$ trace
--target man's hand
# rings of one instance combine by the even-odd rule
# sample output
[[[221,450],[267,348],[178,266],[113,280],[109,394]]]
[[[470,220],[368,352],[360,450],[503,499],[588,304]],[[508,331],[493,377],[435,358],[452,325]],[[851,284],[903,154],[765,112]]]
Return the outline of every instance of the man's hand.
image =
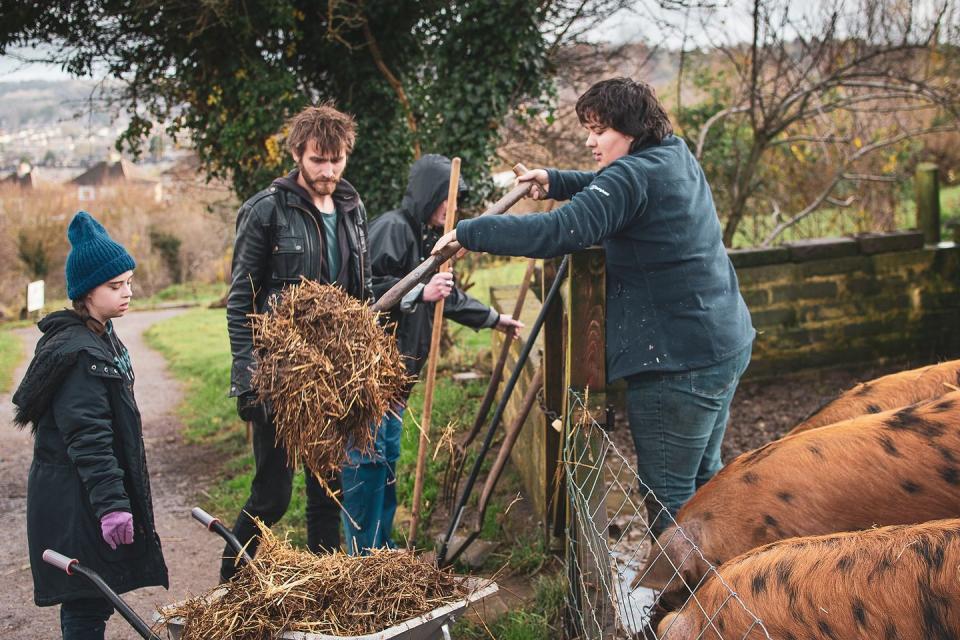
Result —
[[[268,412],[264,404],[260,401],[255,393],[250,392],[243,394],[237,398],[237,411],[240,418],[245,422],[260,422],[265,423],[269,421],[269,417]]]
[[[437,272],[424,287],[422,295],[423,302],[436,302],[447,297],[451,294],[454,280],[452,272]]]
[[[520,335],[520,330],[524,327],[523,323],[512,318],[512,316],[507,314],[501,314],[494,328],[499,331],[504,332],[510,338],[517,339]]]
[[[528,197],[539,200],[546,199],[549,188],[549,184],[547,171],[543,169],[537,169],[528,172],[517,178],[517,184],[532,182],[533,186]]]

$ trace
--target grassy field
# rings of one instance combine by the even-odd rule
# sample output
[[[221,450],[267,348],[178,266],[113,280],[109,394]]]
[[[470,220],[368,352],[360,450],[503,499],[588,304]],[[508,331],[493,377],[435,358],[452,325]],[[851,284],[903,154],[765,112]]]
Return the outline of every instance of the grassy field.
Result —
[[[9,391],[11,386],[13,373],[25,354],[19,339],[6,328],[0,330],[0,394]]]

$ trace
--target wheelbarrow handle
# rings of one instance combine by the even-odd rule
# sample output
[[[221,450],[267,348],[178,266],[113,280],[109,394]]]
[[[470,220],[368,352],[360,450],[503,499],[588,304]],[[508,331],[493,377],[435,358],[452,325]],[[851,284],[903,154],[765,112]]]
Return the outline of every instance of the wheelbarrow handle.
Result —
[[[73,565],[79,564],[79,560],[70,558],[53,550],[48,549],[43,552],[42,557],[43,561],[63,571],[68,575],[73,575],[72,568]]]
[[[224,526],[220,520],[199,507],[194,507],[191,512],[192,517],[205,526],[208,530],[216,533],[225,540],[228,544],[245,563],[249,564],[252,560],[251,556],[247,553],[245,547],[233,534],[229,529]]]
[[[72,559],[53,550],[47,549],[42,554],[43,561],[65,572],[71,576],[78,574],[93,584],[121,615],[138,633],[144,640],[162,640],[158,635],[154,634],[149,626],[129,607],[97,573],[82,566],[77,559]]]
[[[201,508],[199,507],[194,507],[191,512],[192,517],[201,523],[209,530],[211,530],[211,526],[216,522],[220,521]]]

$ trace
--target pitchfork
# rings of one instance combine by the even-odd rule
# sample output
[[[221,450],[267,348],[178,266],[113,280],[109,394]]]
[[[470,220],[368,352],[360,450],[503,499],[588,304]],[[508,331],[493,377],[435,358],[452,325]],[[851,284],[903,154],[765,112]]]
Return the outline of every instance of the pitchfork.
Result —
[[[445,467],[442,489],[442,499],[449,509],[456,497],[466,458],[466,451],[479,433],[488,415],[503,375],[503,370],[509,355],[512,342],[508,336],[502,344],[498,359],[493,368],[486,392],[482,400],[471,429],[461,442],[454,442],[449,462]],[[529,259],[527,266],[514,307],[512,317],[518,320],[522,312],[530,281],[534,274],[536,259]]]

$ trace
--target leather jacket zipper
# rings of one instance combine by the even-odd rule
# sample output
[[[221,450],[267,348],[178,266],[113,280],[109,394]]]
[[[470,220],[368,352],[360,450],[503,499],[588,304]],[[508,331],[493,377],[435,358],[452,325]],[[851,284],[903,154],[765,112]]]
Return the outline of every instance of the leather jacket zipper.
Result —
[[[317,240],[322,246],[323,242],[323,237],[319,223],[313,214],[306,209],[296,204],[291,204],[292,207],[299,210],[308,218],[313,221],[317,232]],[[322,269],[317,267],[317,272],[312,274],[315,281],[321,281],[322,273]],[[322,261],[322,257],[318,255],[313,257],[316,259],[310,261],[311,264],[321,265]],[[311,252],[316,253],[316,246],[311,241]]]

